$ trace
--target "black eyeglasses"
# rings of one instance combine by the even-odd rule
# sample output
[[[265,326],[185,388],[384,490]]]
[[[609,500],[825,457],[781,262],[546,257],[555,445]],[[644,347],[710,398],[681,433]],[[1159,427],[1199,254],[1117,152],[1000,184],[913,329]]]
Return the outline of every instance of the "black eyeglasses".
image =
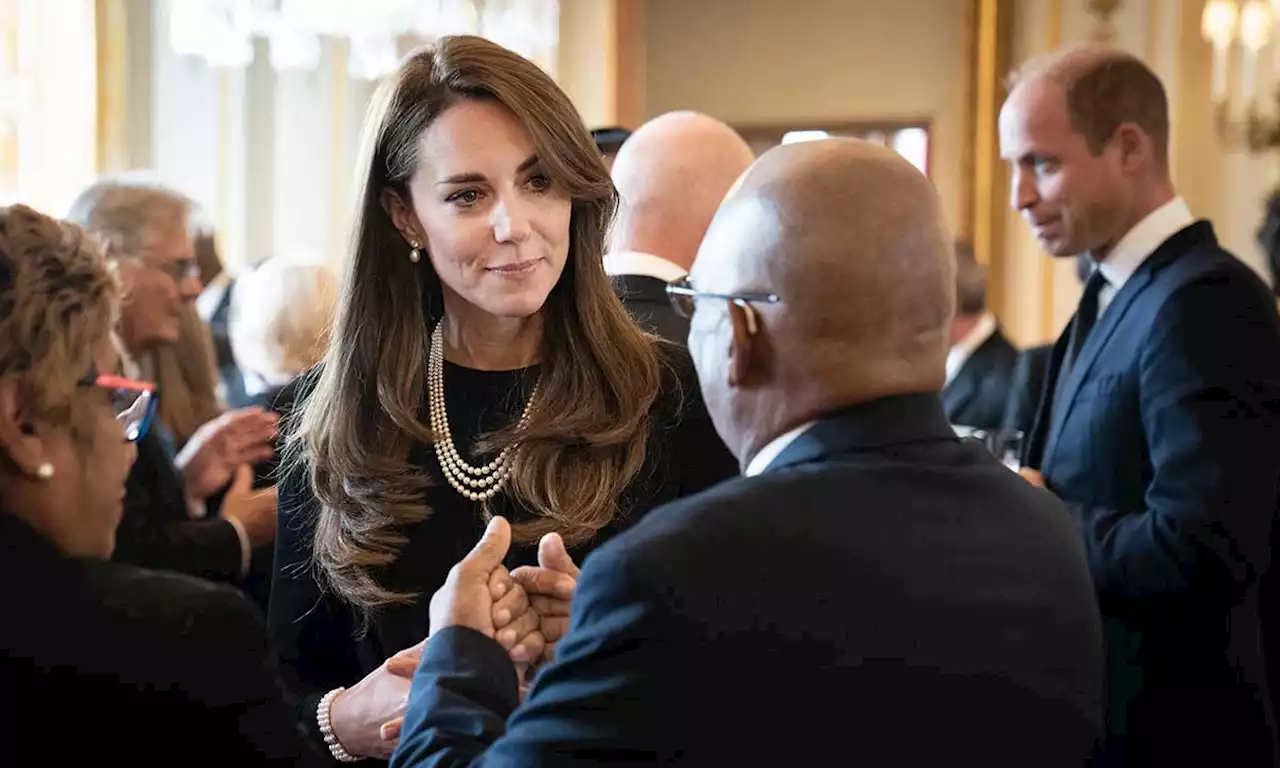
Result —
[[[685,318],[692,318],[696,307],[696,300],[703,298],[726,300],[746,310],[748,321],[748,330],[753,333],[756,331],[756,318],[751,303],[764,303],[775,304],[780,302],[780,297],[772,293],[718,293],[701,291],[695,288],[689,279],[685,277],[668,284],[666,291],[672,306],[679,315]]]

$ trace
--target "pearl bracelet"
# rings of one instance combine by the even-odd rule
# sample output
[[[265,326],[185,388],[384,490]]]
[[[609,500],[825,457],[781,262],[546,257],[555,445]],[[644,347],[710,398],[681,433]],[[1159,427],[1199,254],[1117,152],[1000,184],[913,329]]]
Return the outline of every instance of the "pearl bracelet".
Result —
[[[362,759],[349,753],[339,741],[333,731],[330,714],[331,706],[334,699],[345,690],[342,686],[330,691],[323,696],[316,709],[317,724],[325,742],[333,758],[340,762],[356,762]]]

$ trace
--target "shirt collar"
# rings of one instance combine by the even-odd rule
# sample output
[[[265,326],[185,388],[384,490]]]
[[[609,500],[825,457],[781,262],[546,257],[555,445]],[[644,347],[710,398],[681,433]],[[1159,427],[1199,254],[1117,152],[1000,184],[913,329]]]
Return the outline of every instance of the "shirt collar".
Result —
[[[687,276],[687,271],[668,259],[652,254],[636,251],[620,251],[608,253],[604,257],[604,269],[609,276],[636,275],[652,277],[670,283]]]
[[[1097,267],[1113,291],[1117,293],[1141,265],[1159,246],[1179,231],[1193,223],[1194,219],[1183,198],[1176,197],[1149,214],[1123,236],[1115,247]]]
[[[817,422],[810,421],[790,430],[767,443],[749,462],[743,474],[748,477],[756,476],[764,472],[773,461],[793,442]]]
[[[984,312],[979,319],[966,335],[955,345],[951,347],[946,362],[946,383],[950,383],[963,367],[972,354],[993,335],[997,327],[995,317],[989,312]]]

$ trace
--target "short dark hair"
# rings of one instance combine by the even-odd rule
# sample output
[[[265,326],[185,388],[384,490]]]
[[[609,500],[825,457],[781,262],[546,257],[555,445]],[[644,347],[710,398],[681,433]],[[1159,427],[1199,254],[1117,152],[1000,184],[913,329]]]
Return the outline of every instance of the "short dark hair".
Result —
[[[1031,76],[1045,76],[1063,89],[1073,127],[1083,134],[1091,151],[1097,155],[1113,137],[1122,123],[1134,123],[1152,139],[1159,162],[1167,167],[1170,130],[1168,99],[1165,89],[1158,76],[1137,57],[1123,51],[1093,46],[1082,46],[1029,62],[1010,79],[1011,86]]]

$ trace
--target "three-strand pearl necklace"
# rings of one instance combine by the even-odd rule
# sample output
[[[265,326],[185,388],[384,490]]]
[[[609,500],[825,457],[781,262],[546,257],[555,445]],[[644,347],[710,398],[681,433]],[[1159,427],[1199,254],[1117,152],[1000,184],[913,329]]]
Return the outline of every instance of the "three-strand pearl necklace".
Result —
[[[518,450],[519,444],[513,443],[502,450],[497,457],[484,466],[474,467],[462,459],[455,446],[450,432],[445,402],[444,387],[443,323],[437,323],[431,337],[428,365],[428,393],[431,430],[435,436],[434,449],[445,479],[459,494],[473,501],[486,501],[501,491],[511,472],[514,453]],[[520,418],[518,429],[526,425],[539,387],[536,382]]]

